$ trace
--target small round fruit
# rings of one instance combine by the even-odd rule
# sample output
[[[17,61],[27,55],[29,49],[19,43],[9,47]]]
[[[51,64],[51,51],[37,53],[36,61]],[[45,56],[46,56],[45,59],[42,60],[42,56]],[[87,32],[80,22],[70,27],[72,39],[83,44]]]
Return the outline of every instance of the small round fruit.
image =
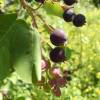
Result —
[[[48,70],[50,66],[50,62],[48,60],[42,59],[41,62],[41,67],[42,71],[44,71]]]
[[[60,78],[62,75],[62,73],[60,67],[53,67],[49,69],[49,73],[52,77],[56,78]]]
[[[62,96],[61,95],[61,91],[59,87],[54,87],[52,90],[53,94],[58,97]]]
[[[51,62],[52,61],[54,62],[58,63],[56,62],[61,62],[65,61],[65,53],[64,49],[60,47],[57,47],[52,50],[51,51],[49,55],[50,55]]]
[[[75,15],[75,13],[73,13],[73,12],[70,8],[69,10],[65,10],[63,14],[63,17],[66,22],[71,22],[73,19]]]
[[[59,29],[55,29],[50,36],[50,40],[53,45],[58,46],[62,45],[66,42],[67,38],[66,34],[63,30]]]
[[[80,27],[84,25],[86,23],[86,19],[84,15],[80,14],[76,15],[75,16],[73,19],[73,23],[76,27]]]
[[[58,78],[57,81],[59,87],[65,87],[67,83],[67,81],[65,77],[60,77],[62,78]]]
[[[67,5],[72,5],[78,1],[76,0],[64,0],[64,3]]]
[[[50,79],[49,82],[48,82],[51,87],[53,87],[57,86],[57,80],[53,78],[54,79]]]

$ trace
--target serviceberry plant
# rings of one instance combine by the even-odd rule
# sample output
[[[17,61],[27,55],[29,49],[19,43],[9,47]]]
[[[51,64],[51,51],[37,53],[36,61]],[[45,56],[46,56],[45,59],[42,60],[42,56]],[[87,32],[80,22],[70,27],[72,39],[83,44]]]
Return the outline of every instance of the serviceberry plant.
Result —
[[[86,22],[86,17],[82,14],[76,14],[73,10],[72,4],[74,6],[75,3],[77,3],[77,0],[63,0],[63,4],[61,3],[57,0],[34,0],[36,1],[30,0],[20,0],[20,5],[18,9],[17,6],[15,12],[9,11],[6,9],[6,4],[4,8],[5,8],[4,12],[8,11],[8,12],[12,12],[11,14],[3,13],[0,9],[0,27],[4,28],[0,31],[0,32],[2,36],[2,39],[0,39],[0,71],[0,87],[5,78],[14,72],[16,72],[21,79],[24,82],[33,84],[38,87],[39,87],[48,93],[52,92],[55,96],[60,97],[62,88],[67,87],[67,86],[70,82],[72,79],[72,71],[67,69],[67,63],[66,66],[65,65],[66,69],[65,70],[62,66],[64,62],[65,63],[69,60],[68,56],[71,52],[67,52],[66,48],[68,48],[68,41],[70,45],[70,41],[68,39],[67,32],[64,30],[55,26],[55,28],[53,25],[49,25],[49,21],[47,22],[43,15],[42,10],[46,10],[44,11],[48,13],[50,12],[51,15],[57,16],[61,18],[66,22],[72,22],[74,26],[79,27],[83,26]],[[47,35],[49,37],[47,42],[45,39]],[[9,20],[6,24],[3,23]],[[48,45],[47,46],[46,48],[44,44]],[[2,72],[4,70],[5,74]],[[39,27],[43,27],[42,29]],[[46,35],[42,35],[45,34],[46,32]],[[49,13],[48,16],[49,18]],[[18,99],[13,99],[16,100]]]

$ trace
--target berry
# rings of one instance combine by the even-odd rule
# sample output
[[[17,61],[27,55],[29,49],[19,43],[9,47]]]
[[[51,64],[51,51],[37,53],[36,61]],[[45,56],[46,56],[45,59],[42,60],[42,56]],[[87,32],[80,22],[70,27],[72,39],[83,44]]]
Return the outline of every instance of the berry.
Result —
[[[53,67],[50,69],[49,70],[50,75],[54,77],[54,78],[58,78],[62,76],[61,73],[61,69],[58,67]]]
[[[54,87],[52,90],[53,94],[58,97],[62,96],[61,95],[61,91],[59,87]]]
[[[75,15],[75,13],[73,13],[73,11],[69,9],[70,10],[65,10],[63,14],[63,17],[66,22],[71,22]]]
[[[51,51],[49,55],[50,55],[50,57],[51,61],[56,62],[61,62],[65,61],[65,54],[64,49],[60,47],[57,47],[52,50]]]
[[[50,36],[50,40],[53,45],[58,46],[63,45],[66,41],[67,39],[66,34],[63,30],[59,29],[55,29]]]
[[[73,19],[73,24],[77,27],[83,26],[86,22],[85,16],[81,14],[76,15]]]
[[[43,3],[46,1],[44,0],[35,0],[36,2]]]
[[[64,3],[67,5],[72,5],[78,1],[76,0],[64,0]]]
[[[57,86],[57,80],[53,78],[54,79],[49,80],[49,84],[52,88],[53,87]]]
[[[57,83],[59,87],[65,87],[67,82],[66,78],[64,77],[59,78],[57,79]]]
[[[48,69],[50,66],[50,62],[46,60],[42,59],[41,61],[41,65],[42,71],[44,71],[48,70]]]

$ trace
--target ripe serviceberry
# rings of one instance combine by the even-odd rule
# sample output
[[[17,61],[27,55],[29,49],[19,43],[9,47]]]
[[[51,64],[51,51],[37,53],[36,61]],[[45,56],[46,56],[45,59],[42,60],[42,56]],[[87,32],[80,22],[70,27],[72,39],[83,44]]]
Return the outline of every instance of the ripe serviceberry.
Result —
[[[78,14],[74,16],[73,20],[73,24],[77,27],[83,26],[86,22],[85,16],[81,14]]]
[[[55,29],[50,36],[50,40],[53,45],[58,46],[62,45],[66,42],[67,38],[66,34],[63,30],[59,29]]]
[[[65,10],[63,14],[63,17],[66,22],[71,22],[73,19],[75,15],[75,13],[73,13],[73,12],[70,8],[69,10]]]
[[[60,47],[57,47],[52,50],[51,51],[49,55],[50,55],[50,57],[51,61],[56,62],[61,62],[65,61],[65,53],[64,49]]]
[[[64,0],[64,3],[67,5],[72,5],[78,1],[76,0]]]

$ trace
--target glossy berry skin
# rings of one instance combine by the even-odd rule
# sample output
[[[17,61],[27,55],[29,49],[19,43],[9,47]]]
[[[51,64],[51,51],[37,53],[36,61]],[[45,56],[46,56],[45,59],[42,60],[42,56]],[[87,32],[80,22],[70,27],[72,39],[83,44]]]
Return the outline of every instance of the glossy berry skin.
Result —
[[[84,25],[86,22],[85,16],[81,14],[76,15],[73,19],[73,23],[76,27],[80,27]]]
[[[50,40],[53,45],[58,46],[62,45],[66,42],[67,38],[66,34],[63,30],[59,29],[55,29],[50,36]]]
[[[43,3],[46,1],[44,0],[35,0],[36,2]]]
[[[77,0],[64,0],[64,3],[67,5],[74,5],[72,4],[76,3]]]
[[[58,63],[56,62],[61,62],[65,61],[65,53],[64,49],[60,47],[57,47],[52,50],[51,51],[49,56],[50,56],[51,61],[55,62]]]
[[[67,22],[71,22],[75,15],[75,13],[73,13],[73,11],[69,9],[70,10],[65,10],[63,14],[63,19]]]

